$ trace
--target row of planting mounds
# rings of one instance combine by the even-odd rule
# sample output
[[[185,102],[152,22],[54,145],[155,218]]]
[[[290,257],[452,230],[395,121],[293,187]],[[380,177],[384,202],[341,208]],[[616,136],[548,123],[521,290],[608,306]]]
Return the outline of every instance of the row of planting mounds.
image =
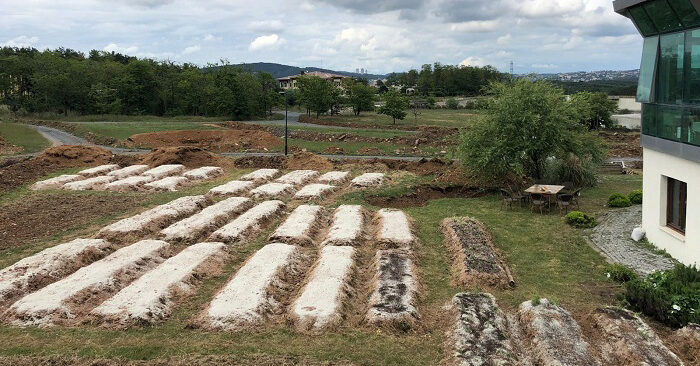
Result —
[[[453,278],[460,286],[467,287],[484,285],[504,288],[513,284],[510,272],[494,245],[492,237],[482,223],[469,217],[457,217],[444,219],[441,225],[446,245],[451,253]]]

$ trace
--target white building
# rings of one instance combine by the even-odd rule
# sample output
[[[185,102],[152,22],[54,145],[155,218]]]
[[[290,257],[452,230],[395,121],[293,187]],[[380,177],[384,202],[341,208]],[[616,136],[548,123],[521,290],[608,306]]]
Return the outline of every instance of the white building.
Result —
[[[644,38],[640,75],[636,99],[642,104],[642,143],[644,156],[643,199],[643,227],[650,242],[666,251],[681,262],[690,265],[700,263],[700,0],[616,0],[613,4],[617,12],[630,18]]]

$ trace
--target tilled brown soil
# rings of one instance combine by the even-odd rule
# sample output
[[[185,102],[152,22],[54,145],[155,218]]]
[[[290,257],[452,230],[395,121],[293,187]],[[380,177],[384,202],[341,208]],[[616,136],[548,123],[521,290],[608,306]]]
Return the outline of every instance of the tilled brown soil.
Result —
[[[139,207],[143,204],[143,195],[121,195],[71,194],[49,193],[26,196],[20,200],[16,200],[0,206],[0,249],[12,248],[36,240],[49,237],[88,223],[95,219],[108,215]]]
[[[264,130],[254,130],[250,129],[242,130],[232,130],[201,130],[160,132],[137,134],[133,135],[127,139],[126,145],[150,148],[156,148],[178,146],[195,146],[218,152],[243,151],[267,151],[273,149],[277,149],[283,145],[281,139]]]
[[[22,151],[23,149],[8,142],[1,137],[0,138],[0,155],[9,155],[18,153]]]
[[[429,200],[445,198],[473,198],[485,196],[490,193],[489,191],[478,187],[460,186],[448,186],[446,187],[429,185],[416,186],[413,192],[404,195],[391,197],[377,196],[371,196],[367,197],[367,201],[374,206],[396,208],[417,207],[426,206]]]

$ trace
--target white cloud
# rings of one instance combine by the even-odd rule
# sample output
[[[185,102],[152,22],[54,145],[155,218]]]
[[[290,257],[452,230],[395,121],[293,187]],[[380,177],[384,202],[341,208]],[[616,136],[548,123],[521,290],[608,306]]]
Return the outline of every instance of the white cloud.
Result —
[[[133,54],[137,52],[138,52],[139,48],[137,46],[123,47],[122,47],[115,43],[111,43],[109,44],[103,48],[104,51],[109,52],[113,52],[125,54]]]
[[[257,50],[272,48],[278,46],[282,43],[282,39],[276,34],[270,34],[272,35],[260,36],[258,37],[249,44],[249,50],[254,51],[259,51]]]
[[[190,46],[185,48],[182,53],[182,54],[186,55],[198,52],[202,49],[201,48],[199,45],[193,45],[195,46]]]
[[[557,65],[553,64],[532,64],[531,66],[532,68],[543,69],[553,69],[558,67]]]
[[[253,32],[270,33],[278,33],[284,31],[284,26],[282,22],[278,20],[263,20],[261,21],[255,21],[248,23],[247,28]]]
[[[486,63],[484,59],[480,57],[470,56],[459,63],[459,65],[464,66],[477,66],[481,67],[486,65]]]
[[[475,33],[482,32],[488,32],[495,31],[501,28],[501,23],[497,20],[478,20],[474,21],[469,21],[458,23],[452,24],[450,27],[451,30],[457,32]]]
[[[221,41],[222,39],[222,37],[218,37],[212,34],[208,34],[203,37],[203,41],[208,42],[217,41]]]
[[[496,39],[496,42],[500,45],[504,45],[509,44],[512,39],[512,37],[510,33],[507,34],[502,36],[501,36]]]
[[[31,47],[39,41],[39,37],[30,37],[22,35],[18,37],[11,39],[1,45],[7,47],[15,47],[20,48],[27,47]]]

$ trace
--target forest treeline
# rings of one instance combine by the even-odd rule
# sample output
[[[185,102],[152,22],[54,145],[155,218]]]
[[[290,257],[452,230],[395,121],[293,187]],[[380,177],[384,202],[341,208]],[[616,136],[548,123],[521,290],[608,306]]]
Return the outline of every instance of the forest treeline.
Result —
[[[386,86],[399,86],[414,87],[417,95],[441,97],[446,96],[473,96],[482,95],[484,89],[492,82],[503,81],[510,77],[491,66],[479,67],[474,66],[446,65],[437,62],[432,65],[427,63],[419,70],[413,69],[407,72],[388,74]]]
[[[114,114],[171,116],[180,115],[224,116],[236,119],[244,119],[269,113],[274,105],[278,104],[281,97],[277,92],[277,81],[268,73],[250,73],[237,68],[219,64],[200,67],[195,65],[142,59],[117,53],[93,50],[87,55],[78,51],[63,48],[42,51],[32,48],[0,48],[0,104],[8,105],[13,111],[94,114]]]

